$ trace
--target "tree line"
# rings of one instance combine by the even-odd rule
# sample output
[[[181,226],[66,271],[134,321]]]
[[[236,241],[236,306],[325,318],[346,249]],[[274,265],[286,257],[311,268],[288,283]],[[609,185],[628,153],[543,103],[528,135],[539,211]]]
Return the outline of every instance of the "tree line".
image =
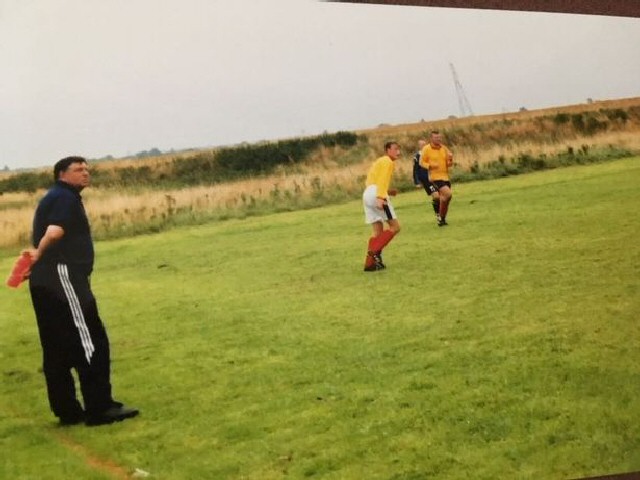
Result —
[[[214,184],[237,179],[269,174],[282,165],[291,165],[305,161],[313,152],[322,147],[338,147],[349,148],[367,139],[363,136],[350,132],[341,131],[336,133],[277,141],[227,147],[172,159],[167,168],[156,169],[146,165],[109,168],[108,162],[101,162],[92,169],[92,184],[97,187],[133,187],[137,186],[170,187],[181,187]],[[27,171],[12,175],[0,181],[0,193],[21,191],[30,192],[49,187],[53,180],[50,172],[38,171]]]

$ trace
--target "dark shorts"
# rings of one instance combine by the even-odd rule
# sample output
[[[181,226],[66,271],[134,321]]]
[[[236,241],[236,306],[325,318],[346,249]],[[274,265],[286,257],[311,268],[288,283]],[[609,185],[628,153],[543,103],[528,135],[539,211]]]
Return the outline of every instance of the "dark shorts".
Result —
[[[428,195],[432,195],[432,194],[437,192],[438,190],[434,184],[430,182],[422,183],[423,187]]]
[[[433,184],[437,190],[438,191],[445,186],[451,188],[451,184],[450,181],[438,180],[432,182],[432,186]]]
[[[417,173],[417,178],[427,194],[430,195],[437,192],[437,188],[430,182],[429,183],[428,171],[422,168],[418,168]]]

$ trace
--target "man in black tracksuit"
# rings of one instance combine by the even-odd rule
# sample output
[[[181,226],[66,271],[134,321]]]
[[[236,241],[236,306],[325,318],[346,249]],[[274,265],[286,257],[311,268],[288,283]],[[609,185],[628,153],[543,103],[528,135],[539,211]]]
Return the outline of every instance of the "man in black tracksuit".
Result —
[[[33,249],[29,249],[33,263],[29,276],[31,297],[36,316],[43,353],[43,371],[45,376],[50,407],[61,423],[66,425],[84,422],[88,425],[106,424],[136,416],[138,411],[113,400],[111,391],[109,342],[105,328],[99,316],[96,301],[90,286],[90,275],[93,269],[94,251],[90,228],[79,191],[89,185],[89,174],[86,161],[83,157],[68,157],[58,161],[54,167],[55,184],[40,201],[35,213],[33,225]],[[85,408],[77,400],[74,380],[71,371],[73,367],[77,372]]]

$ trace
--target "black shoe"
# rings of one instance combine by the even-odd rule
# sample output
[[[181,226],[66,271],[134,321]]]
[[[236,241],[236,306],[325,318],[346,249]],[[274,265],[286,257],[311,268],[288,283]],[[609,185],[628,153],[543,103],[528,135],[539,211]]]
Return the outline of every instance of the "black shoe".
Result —
[[[449,225],[448,224],[444,218],[441,218],[438,222],[438,226],[440,227],[445,226]]]
[[[381,256],[379,252],[375,252],[369,251],[368,255],[374,262],[364,267],[364,271],[369,272],[377,271],[385,269],[386,267],[382,262]]]
[[[371,256],[373,256],[375,263],[376,268],[377,270],[381,270],[386,268],[382,260],[381,252],[376,252]]]
[[[367,272],[372,272],[382,270],[386,268],[386,266],[377,264],[373,264],[370,266],[368,266],[364,268],[364,271]]]
[[[88,416],[85,420],[85,424],[88,426],[95,426],[109,424],[137,416],[139,414],[139,410],[129,407],[124,406],[121,402],[113,402],[112,406],[100,414]]]
[[[373,260],[373,263],[364,267],[364,271],[376,271],[381,270],[386,268],[382,261],[381,252],[367,251],[368,258]]]
[[[70,426],[79,424],[84,422],[85,420],[84,412],[82,412],[75,415],[69,416],[65,416],[59,417],[59,425],[62,426]]]

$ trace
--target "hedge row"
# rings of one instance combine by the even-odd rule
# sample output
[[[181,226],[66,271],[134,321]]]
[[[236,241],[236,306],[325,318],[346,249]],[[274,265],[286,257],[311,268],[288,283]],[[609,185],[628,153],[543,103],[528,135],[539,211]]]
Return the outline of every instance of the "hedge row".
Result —
[[[173,160],[173,175],[182,179],[189,179],[189,184],[206,183],[212,183],[244,177],[267,174],[273,171],[277,166],[295,164],[304,161],[319,147],[350,147],[355,145],[359,139],[358,135],[348,132],[336,132],[338,133],[279,141],[274,143],[266,143],[223,148],[213,153],[208,153],[199,154],[189,158]]]
[[[496,160],[483,165],[473,164],[469,170],[465,172],[456,171],[452,175],[452,182],[465,182],[498,178],[541,170],[545,170],[574,165],[588,164],[629,157],[635,153],[627,149],[611,146],[604,148],[592,148],[587,145],[584,145],[576,151],[573,147],[567,147],[567,151],[552,155],[541,154],[537,155],[522,153],[508,159],[502,156]]]
[[[305,160],[319,147],[351,147],[364,138],[350,132],[337,132],[337,133],[265,143],[222,148],[212,152],[206,152],[187,157],[173,159],[168,169],[153,169],[146,165],[112,168],[103,163],[92,170],[92,184],[98,187],[171,187],[176,188],[206,184],[212,184],[240,178],[271,173],[278,165],[299,163]],[[52,182],[51,173],[22,172],[0,181],[0,193],[22,191],[33,192],[41,188],[48,188]]]

